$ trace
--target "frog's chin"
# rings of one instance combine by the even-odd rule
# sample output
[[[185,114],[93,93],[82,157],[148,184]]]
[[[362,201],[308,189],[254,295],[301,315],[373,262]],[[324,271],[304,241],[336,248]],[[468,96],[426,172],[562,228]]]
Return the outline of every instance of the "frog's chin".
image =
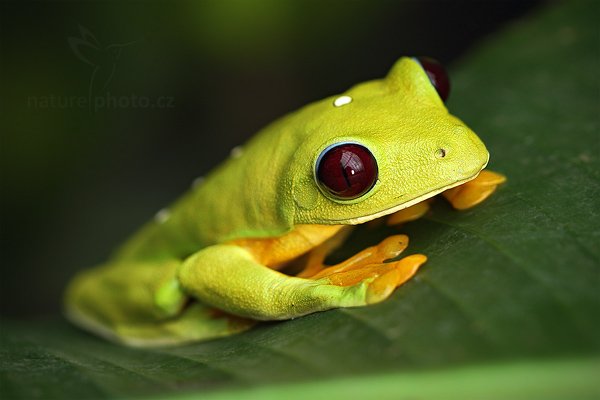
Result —
[[[459,186],[476,178],[485,167],[485,165],[474,175],[470,177],[442,187],[426,193],[411,200],[400,203],[375,213],[341,221],[335,221],[336,224],[349,225],[359,225],[394,213],[409,207],[433,197],[449,189]]]

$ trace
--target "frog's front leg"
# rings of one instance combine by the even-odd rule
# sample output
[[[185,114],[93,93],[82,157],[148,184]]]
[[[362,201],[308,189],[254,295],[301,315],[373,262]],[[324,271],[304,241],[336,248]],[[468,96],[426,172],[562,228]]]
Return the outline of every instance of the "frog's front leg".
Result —
[[[506,177],[498,173],[486,170],[482,170],[476,178],[459,186],[445,191],[442,194],[451,204],[455,209],[464,210],[472,207],[482,202],[490,196],[496,189],[499,185],[506,181]]]
[[[187,259],[179,269],[178,278],[182,287],[186,292],[204,302],[230,313],[259,320],[278,320],[289,319],[315,312],[340,307],[353,307],[376,303],[387,298],[399,283],[409,278],[424,261],[424,256],[408,258],[395,263],[376,263],[352,262],[339,271],[322,271],[319,277],[307,278],[291,277],[260,264],[247,249],[232,244],[222,244],[206,248]]]

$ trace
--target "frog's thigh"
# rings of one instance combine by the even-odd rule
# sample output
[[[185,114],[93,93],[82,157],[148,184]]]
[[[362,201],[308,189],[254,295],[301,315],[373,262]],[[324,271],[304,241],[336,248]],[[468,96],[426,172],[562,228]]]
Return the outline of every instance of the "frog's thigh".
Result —
[[[158,319],[172,316],[180,310],[186,299],[185,294],[178,288],[174,279],[177,268],[181,264],[180,260],[171,259],[167,260],[138,262],[129,260],[111,263],[87,270],[78,274],[67,289],[66,298],[67,309],[85,314],[101,321],[111,322],[124,320],[139,319]]]
[[[70,285],[66,294],[66,309],[67,317],[82,327],[112,340],[136,346],[152,346],[174,344],[223,336],[244,330],[252,326],[253,322],[218,312],[213,308],[199,303],[194,303],[184,309],[183,307],[188,298],[181,290],[176,282],[175,275],[177,269],[181,264],[180,260],[171,259],[151,262],[123,261],[87,270],[79,274]]]
[[[229,313],[260,320],[277,320],[294,318],[314,312],[340,307],[362,306],[380,301],[388,297],[392,290],[380,287],[378,280],[384,276],[374,273],[349,286],[338,286],[327,277],[315,280],[288,276],[259,264],[247,250],[233,245],[216,245],[204,249],[185,260],[178,273],[179,280],[184,290],[204,303],[212,305]]]

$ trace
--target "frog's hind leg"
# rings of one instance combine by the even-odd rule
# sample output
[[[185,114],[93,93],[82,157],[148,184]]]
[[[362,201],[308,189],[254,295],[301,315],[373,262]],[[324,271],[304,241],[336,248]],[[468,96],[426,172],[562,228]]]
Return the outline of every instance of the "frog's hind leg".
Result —
[[[171,345],[223,336],[247,329],[252,326],[254,322],[220,312],[213,308],[191,300],[180,288],[175,278],[176,269],[182,264],[180,260],[170,259],[168,260],[147,262],[123,261],[87,270],[79,274],[68,287],[65,300],[67,317],[76,324],[105,338],[130,345],[143,347]]]

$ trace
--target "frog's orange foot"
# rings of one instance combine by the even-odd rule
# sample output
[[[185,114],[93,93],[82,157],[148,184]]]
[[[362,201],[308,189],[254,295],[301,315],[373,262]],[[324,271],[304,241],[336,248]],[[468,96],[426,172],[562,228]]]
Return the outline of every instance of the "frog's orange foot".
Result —
[[[398,287],[414,276],[420,266],[426,262],[427,258],[421,254],[414,254],[397,261],[386,263],[368,265],[363,267],[359,267],[346,271],[334,273],[324,277],[332,284],[338,286],[351,286],[364,282],[368,285],[366,297],[367,304],[375,303],[385,299]]]
[[[371,304],[385,299],[392,293],[394,289],[410,279],[416,273],[418,269],[427,260],[426,256],[419,254],[412,255],[397,261],[384,262],[399,255],[408,246],[408,237],[404,235],[394,235],[385,239],[377,245],[365,249],[349,259],[339,264],[325,268],[310,278],[313,279],[326,279],[329,284],[340,286],[351,286],[364,282],[368,284],[367,295],[367,303]]]
[[[322,266],[321,269],[310,277],[312,279],[317,279],[339,273],[346,272],[375,264],[380,264],[385,261],[396,257],[404,251],[408,245],[408,237],[405,235],[393,235],[388,237],[375,246],[371,246],[361,251],[343,262],[333,266],[328,267]]]
[[[500,174],[487,170],[483,170],[476,178],[464,184],[445,191],[442,194],[451,204],[455,209],[464,210],[472,207],[482,202],[492,194],[496,190],[497,186],[506,181],[506,177]]]

